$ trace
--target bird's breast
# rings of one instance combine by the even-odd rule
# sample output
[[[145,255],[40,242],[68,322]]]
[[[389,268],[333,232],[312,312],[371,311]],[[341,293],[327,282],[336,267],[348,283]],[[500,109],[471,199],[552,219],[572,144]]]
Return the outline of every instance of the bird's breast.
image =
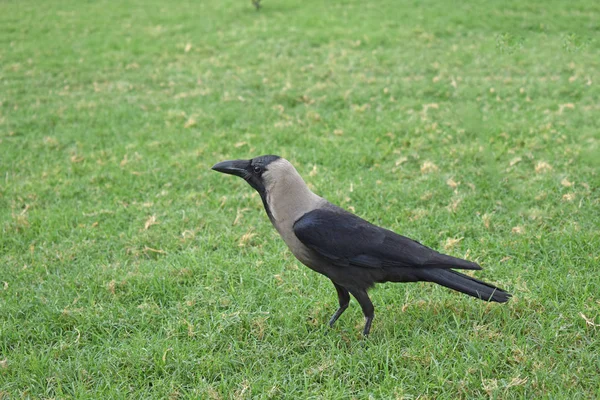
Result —
[[[313,251],[302,243],[295,235],[293,229],[293,224],[287,224],[274,221],[273,223],[278,232],[290,250],[297,259],[305,265],[313,269],[317,269],[316,260],[316,256]]]

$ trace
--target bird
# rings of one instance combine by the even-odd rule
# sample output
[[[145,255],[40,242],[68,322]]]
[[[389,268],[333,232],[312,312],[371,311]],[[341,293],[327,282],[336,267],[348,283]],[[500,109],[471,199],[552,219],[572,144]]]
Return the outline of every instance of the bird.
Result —
[[[228,160],[214,164],[213,170],[243,178],[259,194],[268,217],[275,228],[295,257],[306,266],[330,279],[337,293],[339,305],[329,322],[331,328],[348,307],[351,295],[359,302],[366,321],[362,332],[365,337],[369,335],[374,317],[374,306],[367,292],[377,283],[392,282],[432,282],[484,301],[505,303],[512,295],[493,285],[455,270],[478,270],[483,269],[476,263],[440,253],[414,240],[373,224],[313,193],[295,168],[288,160],[276,155],[264,155],[252,159]]]

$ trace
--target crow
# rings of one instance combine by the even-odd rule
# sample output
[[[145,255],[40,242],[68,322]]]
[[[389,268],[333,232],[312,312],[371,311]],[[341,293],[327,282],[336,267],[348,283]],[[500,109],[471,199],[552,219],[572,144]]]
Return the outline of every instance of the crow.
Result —
[[[337,291],[339,307],[328,322],[331,327],[348,307],[351,294],[359,303],[365,318],[363,335],[368,336],[374,316],[374,307],[367,292],[375,283],[392,282],[433,282],[484,301],[505,303],[512,295],[493,285],[456,271],[461,270],[481,270],[480,266],[473,262],[442,254],[423,245],[416,241],[375,225],[329,202],[311,191],[291,163],[278,156],[266,155],[248,160],[222,161],[211,168],[216,171],[241,177],[245,180],[259,193],[268,217],[291,251],[298,260],[311,269],[328,277]]]

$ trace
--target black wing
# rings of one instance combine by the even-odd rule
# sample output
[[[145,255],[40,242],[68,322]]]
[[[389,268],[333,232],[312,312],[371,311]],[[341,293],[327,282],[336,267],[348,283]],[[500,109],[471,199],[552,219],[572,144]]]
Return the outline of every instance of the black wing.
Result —
[[[394,267],[425,267],[471,269],[482,269],[477,264],[464,260],[441,254],[413,240],[372,224],[340,208],[334,206],[330,206],[325,208],[314,210],[306,214],[296,221],[293,227],[295,234],[303,244],[330,260],[334,265],[343,266],[350,265],[371,268]]]

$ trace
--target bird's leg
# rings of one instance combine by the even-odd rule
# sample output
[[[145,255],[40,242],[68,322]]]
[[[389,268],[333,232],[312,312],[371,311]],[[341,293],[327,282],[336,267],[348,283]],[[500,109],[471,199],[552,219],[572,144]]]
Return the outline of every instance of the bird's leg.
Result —
[[[339,307],[331,318],[329,322],[329,326],[333,328],[333,325],[341,315],[348,307],[349,302],[350,298],[348,290],[332,281],[336,289],[339,301]]]
[[[364,290],[352,290],[351,293],[357,300],[361,306],[363,313],[365,317],[365,325],[363,331],[363,336],[368,336],[370,331],[371,326],[374,316],[374,307],[366,291]]]

